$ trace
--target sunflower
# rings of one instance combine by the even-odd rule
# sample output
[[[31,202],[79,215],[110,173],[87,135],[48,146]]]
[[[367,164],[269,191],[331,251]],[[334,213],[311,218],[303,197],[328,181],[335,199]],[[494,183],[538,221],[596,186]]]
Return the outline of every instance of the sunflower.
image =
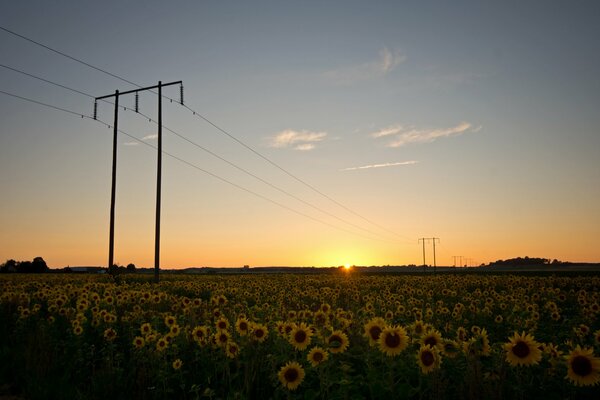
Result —
[[[538,364],[541,359],[542,354],[538,344],[534,339],[532,335],[528,334],[515,332],[513,337],[509,338],[510,342],[505,344],[504,348],[506,352],[506,361],[512,366],[517,366],[521,365],[528,366]]]
[[[170,327],[169,335],[173,337],[174,337],[178,336],[181,331],[181,328],[176,324],[172,325]]]
[[[268,336],[268,330],[266,326],[261,324],[253,324],[252,329],[252,339],[261,343],[265,341]]]
[[[73,333],[78,336],[82,334],[83,332],[83,328],[79,325],[77,325],[73,327]]]
[[[215,324],[217,330],[228,330],[230,326],[230,324],[228,320],[224,317],[220,317]]]
[[[217,346],[225,348],[225,347],[229,341],[231,336],[229,332],[224,330],[218,330],[214,335],[214,342],[215,342]]]
[[[160,351],[164,351],[168,346],[169,344],[168,340],[164,337],[159,339],[158,340],[156,343],[156,350],[160,352]]]
[[[289,362],[279,370],[278,377],[282,385],[286,388],[290,390],[295,390],[300,384],[303,381],[305,374],[303,367],[297,362],[293,361],[294,362]]]
[[[205,326],[197,326],[192,330],[192,334],[193,340],[200,344],[202,344],[207,340],[208,336],[208,328]]]
[[[600,358],[593,356],[593,348],[581,348],[579,344],[577,347],[570,352],[566,357],[568,368],[566,379],[568,379],[577,386],[592,386],[598,384],[600,381]]]
[[[164,319],[164,322],[167,327],[171,327],[171,326],[176,324],[176,322],[177,322],[175,317],[171,315],[166,315]]]
[[[178,370],[180,369],[183,363],[182,362],[180,359],[176,359],[172,364],[173,369]]]
[[[315,325],[321,327],[323,327],[329,324],[329,316],[325,312],[319,310],[319,311],[315,312],[313,316],[313,320]]]
[[[109,341],[112,341],[116,339],[117,335],[116,331],[115,330],[111,328],[107,328],[104,332],[104,338]]]
[[[320,347],[316,346],[308,353],[307,358],[307,359],[313,367],[315,367],[321,364],[327,360],[329,356],[328,352]]]
[[[325,340],[329,346],[329,351],[332,353],[343,353],[347,349],[349,345],[349,341],[348,337],[345,333],[340,330],[336,330]]]
[[[136,336],[133,341],[133,344],[136,349],[141,349],[145,344],[145,340],[143,337],[137,336]]]
[[[458,341],[462,342],[467,340],[467,332],[465,328],[461,326],[462,327],[457,328],[456,335]]]
[[[596,344],[600,344],[600,329],[594,332],[594,336]]]
[[[409,339],[406,331],[403,327],[399,326],[386,326],[381,333],[378,340],[379,349],[384,353],[389,356],[394,356],[400,354],[408,345]]]
[[[244,317],[238,317],[238,318],[235,324],[235,328],[239,335],[242,336],[246,336],[249,332],[250,327],[249,325],[249,321]]]
[[[436,330],[433,330],[421,337],[420,342],[423,345],[429,345],[433,348],[436,348],[440,352],[443,348],[443,341],[440,333]]]
[[[376,346],[378,342],[381,333],[386,325],[386,323],[384,319],[380,317],[373,317],[364,327],[364,334],[369,340],[369,344],[372,346]]]
[[[435,369],[440,367],[441,363],[441,358],[436,348],[429,345],[421,345],[416,357],[417,361],[422,373],[427,374],[431,372]]]
[[[416,336],[420,336],[425,333],[426,329],[426,324],[422,321],[418,319],[410,326],[411,330],[412,333]]]
[[[226,346],[225,348],[226,356],[230,358],[236,358],[239,354],[240,349],[238,345],[234,342],[233,341],[229,341]]]
[[[460,350],[460,347],[457,341],[449,339],[444,339],[443,342],[443,348],[441,352],[443,355],[449,358],[452,358],[456,357]]]
[[[290,333],[289,338],[289,342],[298,350],[303,350],[307,348],[310,344],[313,333],[309,326],[308,327],[305,323],[301,323],[295,326],[293,330]]]

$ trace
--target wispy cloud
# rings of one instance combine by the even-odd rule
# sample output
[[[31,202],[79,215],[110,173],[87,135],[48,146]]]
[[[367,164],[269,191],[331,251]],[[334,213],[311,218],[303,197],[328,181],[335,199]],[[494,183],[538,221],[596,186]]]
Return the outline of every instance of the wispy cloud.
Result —
[[[386,47],[380,50],[378,59],[372,61],[357,65],[342,67],[325,72],[324,75],[327,79],[339,84],[349,84],[361,81],[375,78],[383,76],[394,70],[399,65],[405,61],[407,57],[397,50],[391,51]]]
[[[425,129],[418,129],[414,127],[406,127],[399,125],[395,125],[381,129],[370,134],[373,138],[390,137],[394,138],[385,145],[388,147],[399,147],[413,143],[429,143],[441,138],[461,135],[469,132],[473,133],[478,132],[482,129],[481,125],[474,127],[470,122],[462,122],[455,126],[447,128]]]
[[[139,145],[139,142],[126,142],[124,143],[123,144],[123,145],[128,146],[135,146]]]
[[[141,139],[146,140],[151,140],[158,139],[158,134],[150,134],[145,136]]]
[[[326,132],[314,132],[305,130],[299,131],[289,129],[280,132],[274,136],[269,138],[269,146],[277,148],[292,148],[301,151],[308,151],[313,149],[316,147],[316,143],[323,141],[327,134]]]
[[[339,170],[342,171],[362,170],[366,169],[381,168],[387,167],[398,166],[413,165],[418,163],[418,161],[404,161],[402,162],[394,162],[388,163],[374,164],[356,167],[352,167],[341,169]]]

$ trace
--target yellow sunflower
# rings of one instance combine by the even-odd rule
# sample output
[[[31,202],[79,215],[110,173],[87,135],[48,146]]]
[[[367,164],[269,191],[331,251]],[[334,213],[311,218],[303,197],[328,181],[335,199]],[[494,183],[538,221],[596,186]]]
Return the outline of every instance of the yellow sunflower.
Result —
[[[177,322],[175,317],[171,315],[166,315],[164,319],[164,322],[167,327],[171,327],[171,326],[176,324],[176,322]]]
[[[326,340],[329,347],[329,351],[332,353],[343,353],[348,348],[349,344],[349,340],[347,335],[343,332],[339,330],[335,330]]]
[[[380,317],[373,317],[364,327],[364,334],[369,340],[369,344],[372,346],[377,346],[380,335],[386,325],[386,323],[384,319]]]
[[[528,334],[515,332],[513,337],[509,338],[510,341],[503,346],[506,352],[506,361],[512,366],[520,366],[518,365],[529,366],[538,364],[541,359],[542,355],[539,344],[534,339],[532,335]]]
[[[208,335],[209,337],[208,329],[206,326],[197,326],[192,330],[192,334],[193,340],[200,344],[205,344],[203,343],[207,341]]]
[[[564,358],[566,358],[568,369],[566,379],[570,380],[575,386],[590,386],[597,385],[600,381],[600,358],[594,357],[592,348],[582,348],[578,345]]]
[[[169,343],[167,339],[163,337],[163,338],[158,339],[158,340],[156,343],[156,348],[158,352],[163,351],[167,348]]]
[[[143,337],[137,336],[136,336],[133,341],[133,344],[136,349],[141,349],[145,344],[145,340]]]
[[[230,333],[228,331],[222,330],[218,330],[214,335],[214,341],[217,346],[225,348],[231,337]]]
[[[426,334],[421,337],[420,342],[423,345],[429,345],[433,348],[435,348],[439,351],[443,350],[443,341],[440,333],[436,330],[432,330]]]
[[[104,332],[104,338],[109,341],[112,341],[116,339],[117,335],[116,331],[115,330],[111,328],[107,328]]]
[[[300,323],[294,327],[290,333],[289,338],[289,342],[298,350],[304,350],[310,345],[312,338],[313,333],[309,326],[304,323]]]
[[[284,388],[291,390],[296,390],[303,380],[305,375],[303,367],[297,362],[293,361],[294,362],[289,362],[279,370],[278,377],[280,381]]]
[[[215,324],[217,330],[228,330],[230,326],[230,324],[228,320],[224,317],[220,317]]]
[[[384,353],[389,356],[395,356],[401,353],[408,345],[409,339],[406,331],[404,327],[398,326],[386,326],[381,333],[378,340],[379,349]]]
[[[226,346],[225,348],[226,356],[230,358],[236,358],[239,354],[240,349],[238,345],[234,342],[233,341],[229,341]]]
[[[239,335],[242,336],[246,336],[249,332],[250,328],[249,321],[244,317],[239,317],[236,322],[235,324],[235,328]]]
[[[312,366],[315,367],[321,364],[327,360],[329,356],[327,351],[323,349],[320,347],[316,346],[308,353],[307,358],[307,359]]]
[[[460,347],[457,341],[449,339],[444,339],[443,342],[443,347],[442,351],[441,351],[443,355],[449,358],[453,358],[457,356],[457,355],[460,351]]]
[[[173,369],[178,370],[180,369],[183,363],[182,362],[180,359],[176,359],[172,364]]]
[[[140,329],[141,333],[145,336],[151,334],[152,332],[152,327],[150,323],[145,323],[143,324],[142,324]]]
[[[435,369],[440,367],[441,363],[441,357],[438,352],[436,348],[429,345],[421,345],[416,357],[417,361],[422,373],[427,374],[431,372]]]
[[[261,343],[265,341],[268,336],[268,330],[266,326],[261,324],[253,324],[251,332],[252,338],[252,339]]]

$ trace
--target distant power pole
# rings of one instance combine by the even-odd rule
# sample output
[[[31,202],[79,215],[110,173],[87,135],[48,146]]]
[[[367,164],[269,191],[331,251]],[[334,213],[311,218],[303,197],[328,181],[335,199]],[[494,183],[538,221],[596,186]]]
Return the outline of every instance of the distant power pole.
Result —
[[[182,81],[171,82],[163,85],[160,80],[157,85],[132,90],[123,92],[115,91],[115,93],[95,98],[94,109],[94,119],[96,119],[97,109],[97,101],[103,99],[114,97],[115,99],[113,147],[112,172],[111,198],[110,219],[109,248],[109,255],[108,268],[112,267],[114,256],[114,211],[115,207],[116,175],[117,145],[119,96],[132,93],[136,93],[135,111],[138,112],[138,92],[147,90],[158,89],[158,143],[157,176],[156,210],[155,245],[155,281],[157,284],[159,280],[160,258],[160,220],[161,198],[161,182],[162,160],[162,87],[180,84],[180,104],[183,104],[183,90]]]
[[[440,239],[438,238],[433,237],[431,239],[433,243],[433,247],[434,265],[434,275],[436,272],[436,257],[435,244],[437,239],[438,243]]]
[[[425,245],[426,241],[430,241],[430,239],[433,243],[433,255],[434,275],[436,272],[436,258],[435,245],[436,239],[439,243],[440,238],[431,237],[433,238],[419,238],[418,241],[423,243],[423,263],[424,273],[426,270],[425,247]]]
[[[425,250],[425,243],[428,238],[421,238],[417,240],[419,241],[417,242],[423,242],[423,264],[424,272],[426,271],[426,267]]]

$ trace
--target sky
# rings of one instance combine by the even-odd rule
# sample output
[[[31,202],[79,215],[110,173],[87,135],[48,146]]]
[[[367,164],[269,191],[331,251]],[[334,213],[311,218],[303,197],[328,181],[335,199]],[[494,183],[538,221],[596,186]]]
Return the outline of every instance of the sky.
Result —
[[[161,209],[161,267],[222,266],[308,266],[424,264],[433,265],[474,264],[524,256],[584,262],[600,262],[600,77],[600,4],[595,1],[376,1],[101,1],[12,1],[0,5],[0,80],[0,209],[0,259],[30,260],[41,255],[51,267],[108,264],[113,105],[99,101],[97,121],[92,120],[94,98],[137,88],[117,76],[143,87],[182,80],[185,107],[163,98],[163,154]],[[154,267],[156,187],[158,97],[147,90],[139,94],[140,115],[133,112],[134,94],[120,96],[118,147],[115,218],[115,263]],[[179,100],[179,87],[163,87],[163,95]],[[75,115],[11,96],[5,92],[68,110]],[[86,96],[28,76],[22,72],[83,92]],[[39,46],[7,30],[48,47]]]

